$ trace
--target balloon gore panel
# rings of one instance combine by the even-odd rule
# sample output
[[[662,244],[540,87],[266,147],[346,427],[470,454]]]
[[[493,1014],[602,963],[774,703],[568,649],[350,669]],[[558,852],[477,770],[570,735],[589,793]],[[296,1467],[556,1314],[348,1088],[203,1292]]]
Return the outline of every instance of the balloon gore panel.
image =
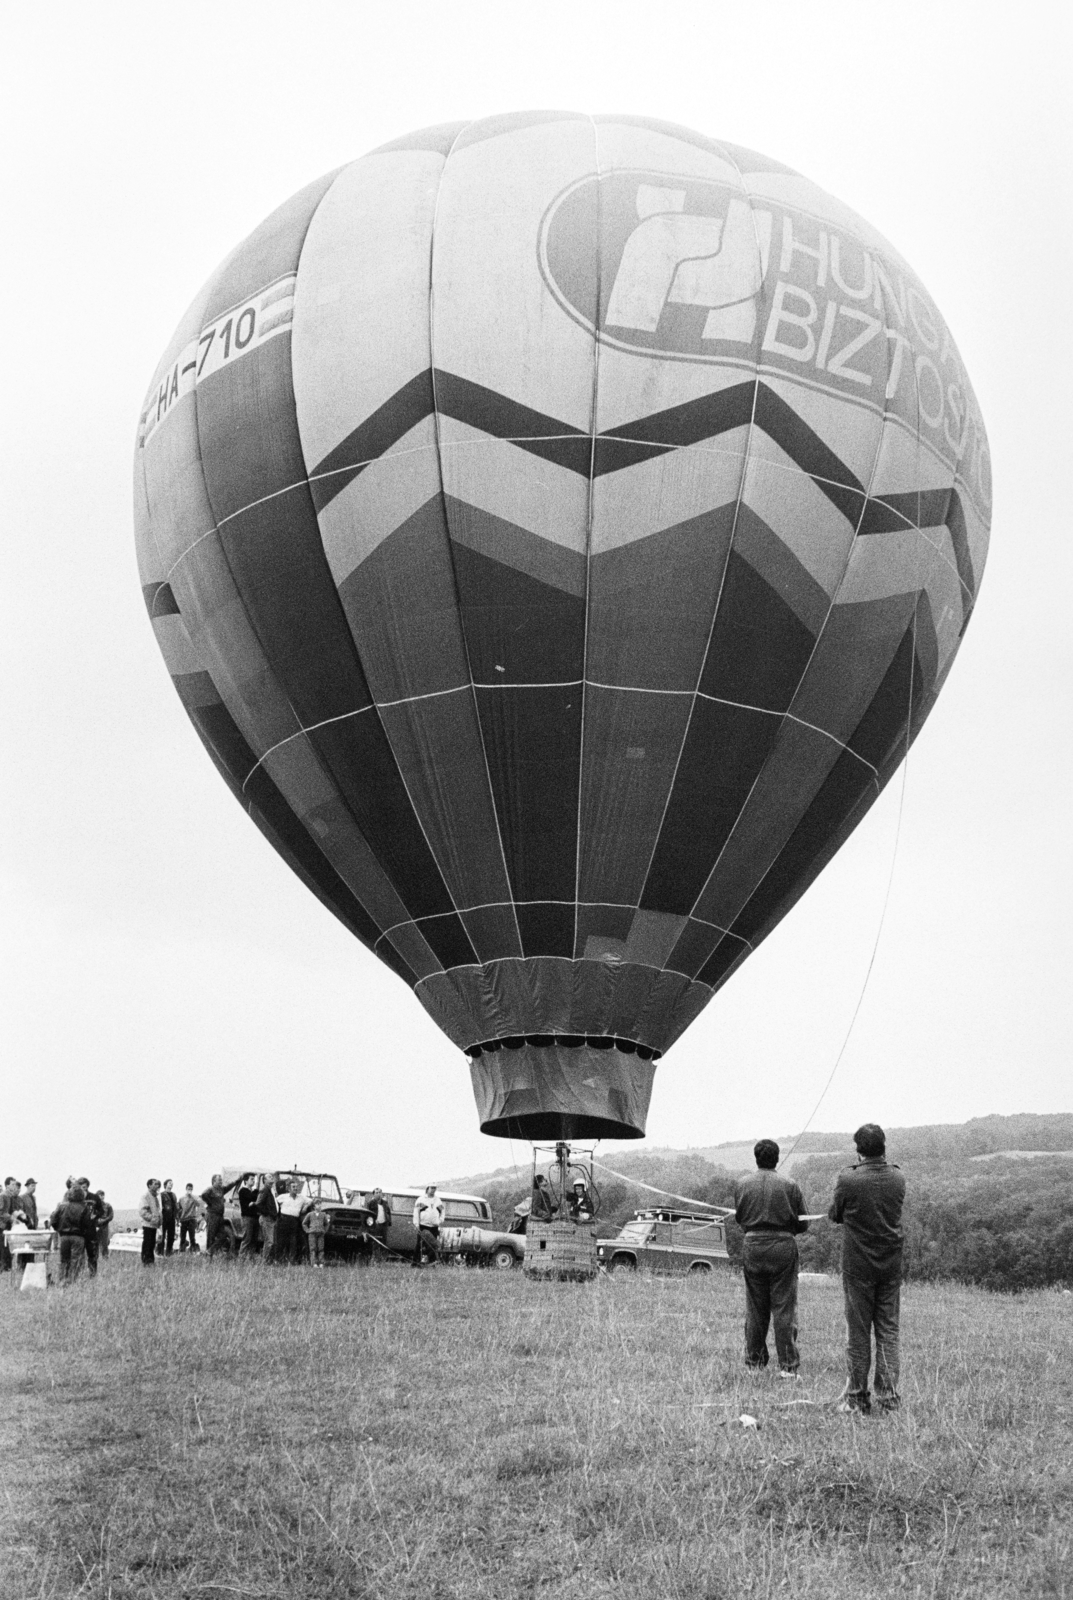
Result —
[[[218,771],[272,845],[328,908],[405,982],[470,1062],[481,1127],[504,1137],[635,1137],[643,1132],[656,1061],[798,899],[890,780],[945,681],[976,600],[988,543],[991,491],[987,438],[965,369],[937,308],[908,266],[864,220],[781,164],[668,123],[547,111],[444,125],[404,137],[306,187],[236,249],[189,308],[159,366],[139,419],[135,467],[135,533],[144,601],[180,699]]]

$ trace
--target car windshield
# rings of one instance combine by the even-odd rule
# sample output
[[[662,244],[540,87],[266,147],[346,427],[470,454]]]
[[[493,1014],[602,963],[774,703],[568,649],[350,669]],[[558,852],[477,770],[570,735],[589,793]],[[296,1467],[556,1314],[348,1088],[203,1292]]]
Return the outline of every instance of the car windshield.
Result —
[[[302,1196],[314,1200],[318,1199],[340,1203],[342,1202],[342,1195],[336,1179],[330,1175],[296,1174],[300,1182]]]
[[[654,1225],[651,1221],[636,1220],[627,1223],[622,1227],[620,1238],[639,1244],[645,1242],[653,1231]]]

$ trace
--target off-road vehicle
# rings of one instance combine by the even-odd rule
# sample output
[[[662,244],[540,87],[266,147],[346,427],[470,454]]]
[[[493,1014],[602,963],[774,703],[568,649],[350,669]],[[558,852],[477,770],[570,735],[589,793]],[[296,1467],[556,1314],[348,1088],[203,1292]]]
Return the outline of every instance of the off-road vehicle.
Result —
[[[639,1268],[662,1274],[708,1274],[717,1269],[727,1270],[731,1265],[726,1242],[725,1219],[709,1214],[662,1209],[639,1212],[622,1227],[618,1235],[597,1241],[597,1261],[610,1272],[635,1271]]]

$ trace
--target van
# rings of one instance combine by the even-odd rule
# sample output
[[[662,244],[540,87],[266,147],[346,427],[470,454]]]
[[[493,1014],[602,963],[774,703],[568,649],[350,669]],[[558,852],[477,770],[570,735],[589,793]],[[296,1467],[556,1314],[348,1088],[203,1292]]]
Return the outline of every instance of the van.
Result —
[[[423,1188],[416,1187],[383,1192],[391,1210],[391,1219],[384,1242],[389,1250],[398,1254],[412,1254],[417,1244],[417,1233],[413,1223],[413,1212],[416,1201],[424,1192]],[[492,1228],[492,1216],[489,1202],[482,1197],[448,1192],[437,1189],[437,1193],[445,1208],[444,1227],[459,1228]],[[372,1190],[361,1190],[361,1195],[367,1208],[371,1202]]]

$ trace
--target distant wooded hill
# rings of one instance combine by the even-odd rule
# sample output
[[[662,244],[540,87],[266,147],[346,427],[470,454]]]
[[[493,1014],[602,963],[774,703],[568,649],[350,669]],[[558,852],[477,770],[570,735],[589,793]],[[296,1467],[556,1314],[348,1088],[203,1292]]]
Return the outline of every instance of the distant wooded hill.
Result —
[[[888,1157],[904,1170],[909,1185],[906,1213],[906,1276],[926,1280],[953,1279],[1007,1291],[1055,1285],[1073,1286],[1073,1114],[979,1117],[963,1124],[887,1129]],[[687,1150],[597,1149],[597,1160],[621,1177],[596,1169],[600,1198],[599,1232],[608,1235],[639,1208],[693,1200],[719,1205],[733,1204],[734,1179],[753,1166],[752,1144],[730,1143]],[[808,1211],[826,1210],[838,1171],[853,1162],[852,1135],[847,1132],[805,1134],[787,1165],[802,1189]],[[529,1196],[529,1167],[511,1167],[481,1176],[449,1180],[443,1187],[481,1194],[489,1198],[498,1226],[507,1227],[516,1204]],[[802,1266],[807,1270],[836,1271],[839,1267],[841,1230],[824,1220],[813,1224],[801,1241]],[[732,1253],[740,1247],[736,1228],[730,1227]],[[779,1141],[786,1152],[794,1141],[790,1137]]]

